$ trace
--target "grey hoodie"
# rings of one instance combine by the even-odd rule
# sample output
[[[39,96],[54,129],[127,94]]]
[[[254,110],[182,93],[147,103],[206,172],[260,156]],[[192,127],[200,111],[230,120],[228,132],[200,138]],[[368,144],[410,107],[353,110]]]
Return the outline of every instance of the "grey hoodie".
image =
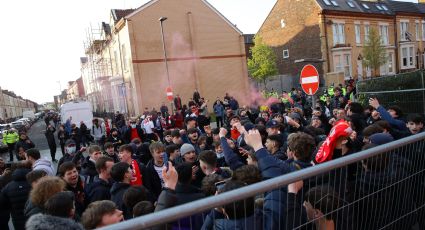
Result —
[[[46,172],[48,176],[55,176],[53,166],[52,168],[52,164],[49,160],[41,158],[34,162],[33,166],[33,170],[41,170]]]
[[[57,229],[66,230],[81,230],[85,229],[82,226],[71,219],[48,215],[42,214],[38,214],[34,215],[30,218],[29,219],[26,224],[26,229],[29,230],[59,230]]]

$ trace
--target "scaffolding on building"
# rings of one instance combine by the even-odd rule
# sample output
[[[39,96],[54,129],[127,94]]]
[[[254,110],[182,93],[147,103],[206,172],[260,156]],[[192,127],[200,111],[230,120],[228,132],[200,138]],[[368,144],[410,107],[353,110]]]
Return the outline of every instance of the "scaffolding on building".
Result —
[[[94,26],[90,23],[90,27],[86,31],[86,39],[84,42],[84,47],[87,60],[86,65],[86,72],[88,80],[89,92],[90,92],[87,96],[89,101],[93,104],[95,112],[100,113],[109,112],[113,112],[112,97],[111,99],[110,91],[109,78],[112,76],[111,65],[112,67],[111,58],[105,58],[104,52],[108,44],[107,36],[110,36],[105,31],[103,24]],[[107,54],[110,57],[109,50]]]

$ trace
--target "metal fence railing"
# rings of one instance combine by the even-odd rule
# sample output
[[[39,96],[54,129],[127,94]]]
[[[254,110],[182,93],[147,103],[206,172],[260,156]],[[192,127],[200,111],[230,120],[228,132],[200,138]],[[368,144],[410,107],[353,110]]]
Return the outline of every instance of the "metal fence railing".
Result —
[[[310,167],[217,195],[116,224],[102,229],[201,229],[201,225],[195,219],[200,220],[204,225],[202,229],[425,229],[425,132],[417,135],[409,137],[345,156],[328,162]],[[303,181],[302,188],[297,193],[293,193],[295,182]],[[220,214],[223,207],[227,216]]]
[[[408,114],[411,113],[425,114],[425,88],[421,88],[417,89],[397,90],[382,91],[368,92],[358,92],[357,96],[359,101],[363,104],[367,104],[368,99],[372,97],[377,98],[382,105],[387,108],[392,105],[396,105],[400,107],[404,113]]]
[[[369,79],[357,82],[357,100],[364,105],[367,105],[370,97],[374,97],[378,98],[379,102],[387,108],[388,106],[395,105],[399,106],[405,114],[414,113],[425,114],[425,79],[423,70],[420,70],[412,72],[394,75]]]

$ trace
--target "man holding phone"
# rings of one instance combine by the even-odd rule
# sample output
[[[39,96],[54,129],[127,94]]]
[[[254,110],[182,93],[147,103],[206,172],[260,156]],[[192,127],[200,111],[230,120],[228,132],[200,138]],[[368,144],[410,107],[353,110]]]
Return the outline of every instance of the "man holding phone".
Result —
[[[164,186],[164,181],[162,176],[162,172],[163,168],[167,166],[168,158],[167,160],[168,156],[165,152],[165,145],[159,142],[155,142],[150,144],[149,148],[152,158],[147,164],[143,172],[144,176],[144,186],[151,191],[155,198],[158,198]]]

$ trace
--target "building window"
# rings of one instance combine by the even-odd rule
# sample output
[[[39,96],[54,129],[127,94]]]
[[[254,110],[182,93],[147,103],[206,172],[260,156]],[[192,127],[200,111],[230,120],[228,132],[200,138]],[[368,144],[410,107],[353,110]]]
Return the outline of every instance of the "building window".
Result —
[[[393,60],[394,56],[394,52],[392,51],[388,51],[387,54],[387,58],[386,63],[383,64],[380,68],[380,75],[386,75],[393,74],[395,73],[393,64],[394,62]]]
[[[417,23],[419,22],[415,23],[415,29],[416,37],[416,41],[420,41],[420,34],[419,23]]]
[[[359,24],[355,24],[355,32],[356,44],[361,44],[361,26]]]
[[[326,5],[330,6],[331,4],[329,0],[323,0]]]
[[[118,53],[115,49],[114,53],[115,63],[115,71],[118,76],[119,68],[119,61],[120,59],[118,55]]]
[[[401,39],[402,41],[406,41],[407,39],[408,26],[408,22],[400,22]]]
[[[284,28],[286,25],[285,21],[283,20],[285,19],[281,19],[280,24],[281,22],[281,28]]]
[[[401,60],[402,58],[401,64],[401,68],[404,69],[409,68],[413,68],[415,67],[414,62],[414,58],[415,54],[414,51],[414,47],[412,46],[405,46],[401,48]]]
[[[345,77],[345,79],[349,79],[351,76],[352,69],[351,62],[351,54],[349,53],[338,53],[340,54],[336,54],[333,56],[334,62],[334,71],[337,72],[343,72]]]
[[[425,22],[422,22],[422,40],[425,41]]]
[[[335,6],[339,6],[337,2],[333,0],[331,0],[332,5]]]
[[[285,50],[283,50],[283,58],[285,59],[289,58],[289,50],[287,49]]]
[[[344,24],[342,23],[334,23],[333,26],[333,39],[334,45],[341,44],[345,44],[345,39]]]
[[[364,26],[365,34],[365,43],[368,42],[369,38],[370,25],[366,25]]]
[[[127,57],[127,53],[125,48],[125,44],[122,44],[121,48],[122,56],[123,66],[125,71],[129,70],[128,69]]]
[[[387,45],[389,44],[388,37],[388,26],[386,25],[380,25],[379,28],[379,30],[381,38],[382,45]]]
[[[351,8],[355,8],[355,6],[353,2],[351,1],[347,1],[347,3]]]

